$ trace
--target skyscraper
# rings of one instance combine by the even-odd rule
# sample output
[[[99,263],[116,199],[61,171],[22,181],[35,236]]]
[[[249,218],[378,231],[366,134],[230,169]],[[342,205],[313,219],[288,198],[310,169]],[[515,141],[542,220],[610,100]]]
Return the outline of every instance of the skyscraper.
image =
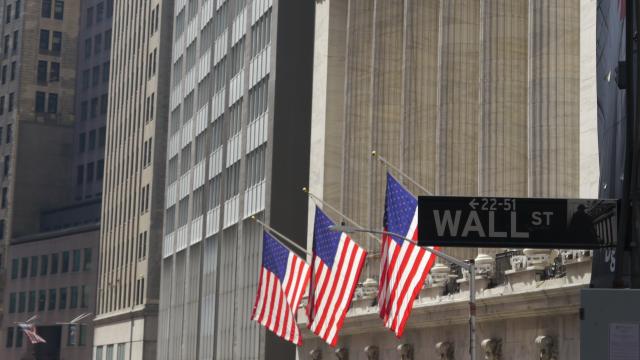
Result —
[[[265,331],[250,319],[259,274],[261,255],[261,228],[249,218],[254,214],[290,237],[303,242],[305,225],[306,197],[301,191],[308,178],[309,125],[311,90],[313,19],[313,2],[294,0],[191,0],[175,2],[170,113],[167,153],[167,176],[158,351],[159,359],[262,359],[267,354],[278,354],[279,358],[294,358],[294,347]]]
[[[100,237],[100,265],[97,315],[95,319],[94,358],[126,355],[133,359],[156,359],[157,309],[159,289],[159,262],[161,250],[166,139],[172,24],[173,0],[153,0],[149,1],[115,1],[110,72],[102,214],[103,219]]]

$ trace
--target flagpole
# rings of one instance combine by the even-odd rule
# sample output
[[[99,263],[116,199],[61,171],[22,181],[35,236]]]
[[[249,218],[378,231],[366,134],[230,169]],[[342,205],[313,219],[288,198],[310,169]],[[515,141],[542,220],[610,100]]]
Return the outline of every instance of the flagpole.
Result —
[[[428,195],[433,196],[435,195],[416,181],[411,177],[398,168],[396,167],[383,157],[374,150],[371,154],[373,158],[377,158],[381,162],[387,167],[395,171],[400,174],[404,178],[405,178],[410,182],[417,187],[422,191]]]
[[[312,256],[313,254],[289,238],[284,235],[273,228],[267,225],[263,222],[259,220],[254,216],[251,216],[252,219],[259,224],[269,231],[277,235],[287,242],[289,246],[284,243],[276,237],[274,237],[279,243],[291,250],[290,245],[294,247],[307,255]]]
[[[336,213],[354,226],[359,228],[363,227],[357,223],[344,214],[334,207],[318,197],[312,193],[310,191],[307,187],[303,187],[302,190],[304,192],[310,197],[316,201],[320,203]],[[369,237],[376,240],[380,244],[381,240],[371,234],[368,234]]]

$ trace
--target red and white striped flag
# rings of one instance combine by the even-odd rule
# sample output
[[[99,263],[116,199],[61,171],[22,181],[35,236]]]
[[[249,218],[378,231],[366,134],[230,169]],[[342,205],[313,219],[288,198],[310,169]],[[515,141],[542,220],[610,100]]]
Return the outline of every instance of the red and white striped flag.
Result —
[[[306,292],[310,278],[310,268],[308,264],[276,240],[265,231],[263,239],[263,256],[260,277],[252,318],[280,337],[297,345],[302,345],[300,332],[295,319],[296,311],[303,296]]]
[[[344,319],[350,306],[359,277],[366,258],[366,252],[346,234],[335,232],[328,228],[334,224],[320,209],[316,208],[314,228],[313,249],[313,272],[310,297],[307,312],[309,320],[308,328],[332,346],[337,344],[338,334],[343,324]]]
[[[42,337],[37,334],[35,325],[28,323],[22,323],[18,324],[21,329],[27,337],[31,344],[43,343],[47,343],[46,342]]]
[[[385,326],[393,331],[397,337],[401,337],[412,308],[415,299],[421,289],[428,274],[434,264],[436,259],[435,255],[408,241],[385,235],[382,242],[381,259],[381,269],[379,285],[378,300],[379,313],[384,322]],[[389,174],[387,174],[387,184],[385,202],[384,225],[385,231],[401,235],[408,239],[417,240],[418,209],[417,199]]]

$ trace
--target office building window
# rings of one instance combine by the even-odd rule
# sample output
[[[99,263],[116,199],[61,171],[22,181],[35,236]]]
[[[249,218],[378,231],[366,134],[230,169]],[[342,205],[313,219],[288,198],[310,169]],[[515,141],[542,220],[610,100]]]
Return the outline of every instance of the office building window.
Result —
[[[15,9],[14,18],[17,19],[20,17],[21,11],[21,0],[16,0],[15,5]]]
[[[36,307],[36,291],[29,291],[28,298],[28,302],[27,311],[30,313],[34,312]]]
[[[15,343],[15,347],[22,347],[23,339],[23,332],[16,327],[15,336],[16,340]]]
[[[107,94],[103,94],[101,97],[100,102],[100,114],[104,114],[103,115],[107,113],[108,105],[108,96]]]
[[[82,75],[82,88],[84,89],[88,89],[90,85],[91,80],[90,77],[91,74],[89,69],[85,69],[87,70],[83,70]]]
[[[62,256],[62,267],[61,272],[64,273],[68,272],[69,270],[70,255],[69,251],[63,251]]]
[[[80,270],[81,256],[81,252],[79,249],[75,249],[72,253],[73,254],[72,263],[72,270],[73,272],[77,272]]]
[[[41,16],[44,18],[50,18],[51,16],[51,9],[52,1],[50,0],[42,0]]]
[[[63,20],[64,10],[64,1],[62,0],[55,0],[54,17],[55,19],[59,20]]]
[[[82,185],[84,182],[84,167],[83,165],[79,165],[77,168],[77,185]]]
[[[86,40],[85,38],[84,53],[85,59],[90,58],[92,50],[92,40],[91,38],[87,38]]]
[[[103,346],[98,346],[97,348],[96,346],[95,356],[95,360],[103,360]]]
[[[15,80],[17,67],[17,63],[18,62],[14,61],[11,63],[11,67],[10,80],[13,81]]]
[[[36,277],[38,274],[38,263],[39,259],[38,256],[31,256],[31,262],[30,273],[30,277]]]
[[[110,67],[110,63],[108,62],[106,62],[103,64],[102,73],[103,82],[108,82],[109,78]]]
[[[9,313],[15,313],[16,309],[16,293],[12,293],[10,294],[9,307]]]
[[[6,84],[7,76],[7,65],[3,65],[2,67],[1,76],[1,82],[3,85]]]
[[[0,115],[4,114],[5,101],[5,97],[4,96],[0,96]],[[1,135],[0,137],[1,139]]]
[[[96,130],[91,130],[89,133],[89,144],[88,146],[89,150],[94,150],[96,147]]]
[[[82,101],[81,104],[80,120],[82,121],[86,121],[88,117],[88,105],[87,101]]]
[[[38,60],[37,73],[37,82],[40,83],[45,83],[47,80],[47,70],[48,66],[47,61],[44,61],[40,60],[39,62]]]
[[[6,347],[9,348],[13,347],[14,335],[14,327],[9,327],[7,328]]]
[[[100,147],[102,148],[105,146],[106,142],[106,127],[103,127],[99,128],[98,142]]]
[[[13,34],[13,42],[12,49],[14,52],[17,51],[18,47],[19,39],[19,31],[15,30]]]
[[[98,159],[96,171],[97,172],[96,175],[97,180],[102,180],[104,176],[104,161],[105,160],[101,159],[99,161]]]
[[[67,307],[67,288],[60,288],[59,291],[60,298],[59,299],[58,309],[66,309]]]
[[[1,206],[3,209],[7,208],[8,204],[8,189],[5,187],[2,188],[2,193]]]
[[[20,292],[18,295],[18,308],[17,312],[20,313],[21,313],[25,312],[26,308],[26,292]]]
[[[52,51],[56,53],[60,53],[62,46],[62,33],[58,31],[53,31],[52,40]]]
[[[105,13],[105,9],[104,4],[105,3],[101,2],[97,4],[96,9],[96,22],[100,22],[103,20]]]
[[[83,271],[87,271],[91,270],[92,256],[92,249],[90,248],[85,248],[84,250],[84,254]]]
[[[12,124],[8,124],[7,127],[6,139],[6,143],[11,143],[12,139]]]
[[[41,261],[40,268],[40,276],[46,276],[48,272],[48,268],[49,264],[48,265],[49,256],[47,255],[41,255],[41,258],[40,263]]]
[[[8,108],[8,112],[12,112],[14,107],[14,93],[10,93],[9,95]]]
[[[98,109],[98,98],[96,97],[91,99],[91,104],[90,115],[91,119],[95,119],[97,117]]]
[[[94,38],[94,52],[95,54],[99,54],[102,50],[102,34],[97,34]]]
[[[77,286],[73,286],[71,287],[70,296],[70,302],[69,307],[70,309],[74,309],[78,307],[78,288]]]
[[[50,72],[49,81],[52,82],[56,82],[60,80],[60,63],[56,62],[51,62],[50,67]]]
[[[85,133],[81,133],[79,136],[78,147],[78,152],[81,153],[85,152],[86,140],[86,135]]]
[[[88,289],[85,285],[81,286],[80,302],[80,306],[83,308],[85,308],[88,306],[87,301],[89,295],[88,293]]]
[[[117,345],[117,355],[116,360],[125,360],[125,349],[126,345],[125,343],[121,343]]]
[[[13,258],[15,259],[12,259],[11,276],[11,279],[16,279],[18,278],[19,270],[19,259],[17,258]]]
[[[86,176],[87,180],[87,183],[92,183],[94,179],[94,164],[95,163],[91,162],[89,163],[88,163],[86,168],[87,172]]]
[[[46,307],[46,290],[39,290],[38,293],[38,311],[44,311]]]
[[[49,93],[48,102],[48,112],[51,113],[57,113],[58,111],[58,94],[54,93]]]
[[[88,27],[92,26],[93,22],[93,12],[94,8],[92,7],[88,7],[86,13],[86,27]]]
[[[111,46],[112,30],[107,30],[104,35],[104,49],[105,51],[109,51]]]
[[[41,29],[40,32],[39,45],[39,49],[43,51],[48,51],[49,47],[49,42],[50,32],[49,30]]]
[[[10,157],[9,155],[5,155],[4,157],[3,168],[3,174],[5,177],[9,175],[10,169]]]
[[[6,16],[6,23],[10,23],[11,21],[12,5],[10,4],[6,6],[6,12],[5,10]]]
[[[51,256],[51,274],[56,274],[58,273],[59,265],[59,254],[57,253],[53,253]]]
[[[48,309],[46,310],[52,311],[50,310],[55,310],[56,307],[57,291],[56,289],[49,289],[49,294]]]
[[[5,35],[4,39],[4,43],[3,52],[5,56],[8,56],[9,54],[10,36],[11,35]]]
[[[99,84],[100,76],[100,68],[97,64],[97,66],[94,66],[93,69],[92,82],[93,86],[97,86],[95,85]]]

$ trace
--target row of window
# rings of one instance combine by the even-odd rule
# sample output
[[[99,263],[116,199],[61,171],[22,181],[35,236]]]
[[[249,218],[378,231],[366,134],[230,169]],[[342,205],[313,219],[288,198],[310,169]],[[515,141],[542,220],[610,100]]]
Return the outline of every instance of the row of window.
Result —
[[[94,36],[93,41],[91,37],[85,39],[84,50],[84,54],[86,60],[91,57],[92,53],[98,55],[104,48],[104,51],[109,51],[111,45],[112,31],[108,29],[104,34],[104,38],[102,34],[98,34]],[[105,40],[103,44],[103,39]]]
[[[80,121],[85,121],[89,118],[93,119],[97,118],[99,110],[100,115],[106,115],[108,107],[108,96],[105,92],[100,98],[94,96],[89,102],[85,100],[81,102],[80,117]]]
[[[11,113],[14,109],[15,101],[15,94],[11,92],[8,96],[8,103],[7,112]],[[3,95],[4,96],[0,96],[0,115],[4,114],[5,110],[5,96]]]
[[[44,18],[52,18],[52,13],[54,19],[59,20],[63,20],[64,14],[64,0],[54,0],[56,1],[48,0],[42,0],[41,7],[41,16]],[[53,6],[53,11],[51,10]]]
[[[86,164],[86,178],[85,175],[85,165],[79,165],[77,168],[77,184],[81,185],[85,183],[92,183],[94,180],[94,176],[97,181],[103,180],[104,176],[104,160],[100,158],[96,163],[90,162]]]
[[[45,112],[53,114],[58,113],[58,99],[59,97],[57,93],[48,93],[48,96],[45,92],[37,91],[35,99],[35,112],[38,113],[45,113]]]
[[[17,30],[13,32],[13,39],[10,34],[5,35],[4,39],[4,43],[3,52],[5,57],[9,55],[10,48],[12,50],[14,54],[17,52],[19,39],[19,31]]]
[[[107,18],[111,18],[113,13],[113,0],[106,0],[106,4],[103,2],[99,2],[95,7],[95,22],[100,24],[105,17],[105,11]],[[91,27],[94,22],[94,6],[87,8],[86,12],[85,25],[87,27]]]
[[[87,149],[90,151],[95,149],[98,147],[103,148],[105,145],[106,127],[102,127],[98,130],[92,130],[87,133],[81,133],[79,134],[78,151],[80,153],[84,153]],[[87,142],[87,135],[88,133],[88,145]]]
[[[92,263],[92,248],[85,248],[83,249],[75,249],[71,251],[64,251],[61,253],[62,261],[60,265],[60,253],[55,253],[36,256],[17,258],[12,259],[11,275],[11,279],[41,276],[45,276],[49,274],[56,274],[60,271],[61,273],[84,271],[90,271]]]
[[[95,360],[114,360],[113,356],[114,354],[114,347],[116,350],[116,356],[115,360],[125,360],[125,351],[126,343],[122,343],[115,345],[97,346],[95,354]]]
[[[9,302],[9,313],[32,313],[36,311],[47,311],[71,309],[83,308],[87,308],[90,294],[87,286],[83,285],[79,287],[77,286],[48,289],[41,289],[37,291],[33,290],[28,292],[10,293]]]
[[[11,21],[13,15],[13,19],[19,19],[21,11],[21,0],[16,0],[13,6],[14,11],[12,13],[12,4],[10,4],[6,5],[5,15],[6,19],[5,21],[8,25]]]
[[[40,84],[45,84],[48,82],[56,82],[60,81],[60,62],[50,62],[42,60],[39,60],[37,68],[37,82]]]
[[[79,324],[77,325],[69,325],[67,328],[67,346],[86,346],[87,325],[83,324]],[[7,330],[6,347],[9,348],[14,347],[18,348],[22,347],[23,343],[23,331],[18,327],[8,327]],[[14,342],[14,333],[15,335],[15,345]]]
[[[10,75],[10,81],[14,81],[16,77],[17,67],[17,63],[18,62],[15,61],[11,62]],[[1,77],[1,81],[2,85],[6,84],[7,80],[8,65],[3,65],[2,68]]]
[[[83,89],[87,89],[91,86],[89,85],[96,86],[101,82],[106,84],[109,80],[110,64],[109,62],[105,62],[102,66],[102,71],[100,71],[100,65],[97,65],[92,68],[92,70],[89,69],[83,70],[82,77],[82,85]]]
[[[148,140],[144,141],[143,146],[143,168],[145,168],[151,165],[153,154],[153,138],[149,138]]]
[[[45,29],[40,29],[39,48],[40,52],[50,52],[56,54],[60,54],[62,47],[62,32],[58,31],[52,31]],[[5,38],[5,47],[6,45],[6,36]]]

